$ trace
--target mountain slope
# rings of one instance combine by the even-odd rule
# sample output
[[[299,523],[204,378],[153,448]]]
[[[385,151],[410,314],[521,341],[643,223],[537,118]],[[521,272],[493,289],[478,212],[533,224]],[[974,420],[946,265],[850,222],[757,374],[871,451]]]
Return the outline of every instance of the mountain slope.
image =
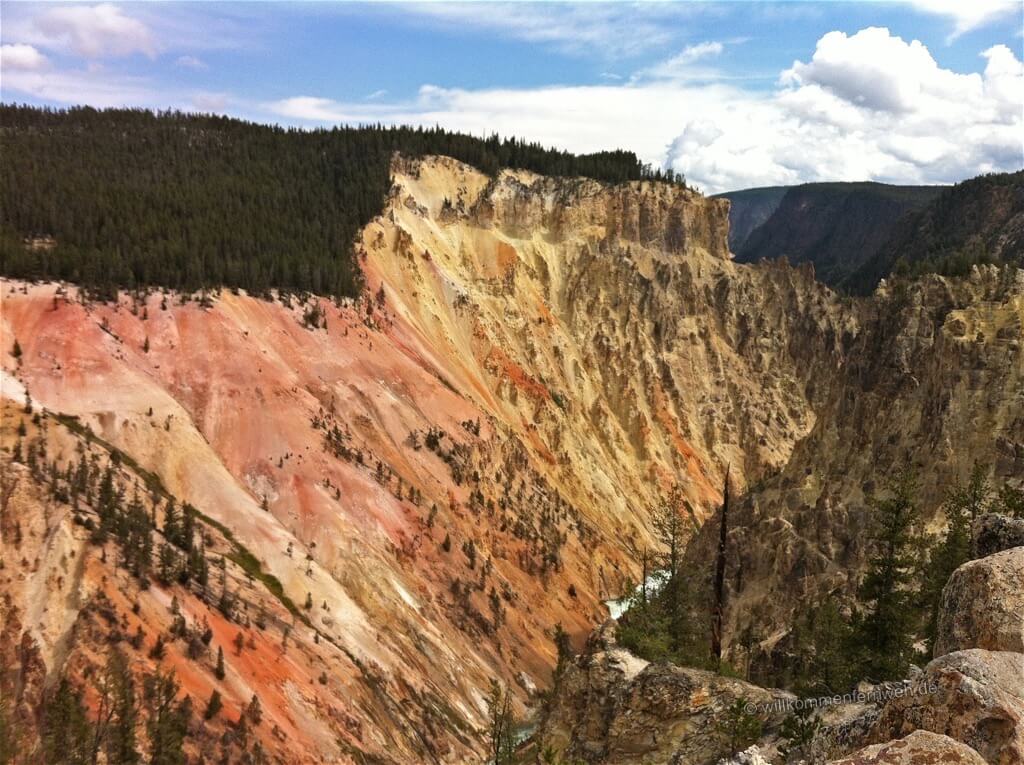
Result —
[[[767,221],[779,206],[789,187],[778,186],[747,189],[714,195],[714,198],[724,198],[730,201],[729,223],[730,229],[728,238],[730,251],[739,252],[751,233]]]
[[[888,239],[878,251],[846,280],[852,290],[863,293],[871,290],[890,273],[917,274],[932,272],[963,276],[974,263],[999,263],[1024,264],[1024,170],[1016,173],[987,175],[965,181],[945,190],[926,206],[902,219],[894,228]]]
[[[768,220],[750,234],[736,252],[737,261],[748,263],[785,256],[793,263],[811,262],[820,280],[832,286],[838,285],[867,261],[884,245],[897,222],[904,214],[924,206],[940,191],[938,187],[889,186],[877,183],[814,183],[789,188]]]

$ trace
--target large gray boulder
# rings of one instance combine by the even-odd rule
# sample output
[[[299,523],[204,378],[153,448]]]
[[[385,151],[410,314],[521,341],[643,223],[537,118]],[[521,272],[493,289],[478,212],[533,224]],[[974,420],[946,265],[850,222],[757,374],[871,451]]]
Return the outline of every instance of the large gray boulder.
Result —
[[[936,656],[971,648],[981,648],[993,651],[1024,651],[1024,547],[1017,547],[963,564],[951,576],[943,591],[935,652]]]
[[[902,738],[884,743],[869,746],[839,760],[832,761],[831,765],[985,765],[985,760],[972,748],[947,736],[926,731],[918,730]]]
[[[769,710],[774,702],[793,699],[791,694],[763,689],[750,683],[705,671],[662,663],[652,665],[616,645],[612,624],[593,634],[587,651],[572,663],[560,681],[537,735],[540,751],[551,749],[569,761],[621,765],[691,765],[714,762],[731,754],[719,724],[727,708],[738,700]],[[766,719],[780,722],[784,712],[765,712]]]
[[[922,678],[912,692],[891,700],[884,706],[868,737],[871,742],[880,743],[905,736],[919,729],[949,736],[975,749],[990,765],[1021,765],[1024,761],[1024,654],[969,649],[938,658],[927,665]]]

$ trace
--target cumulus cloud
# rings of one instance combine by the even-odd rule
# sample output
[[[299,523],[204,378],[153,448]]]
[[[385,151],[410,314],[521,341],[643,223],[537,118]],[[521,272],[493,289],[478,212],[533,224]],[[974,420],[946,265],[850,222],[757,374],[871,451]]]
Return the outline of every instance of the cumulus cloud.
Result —
[[[757,105],[732,105],[688,122],[669,148],[668,162],[715,189],[830,179],[849,180],[871,179],[905,183],[947,182],[988,171],[1019,169],[1024,163],[1024,119],[1024,66],[1007,46],[996,46],[980,54],[988,60],[983,73],[962,74],[940,68],[924,45],[915,40],[909,43],[881,28],[867,28],[850,37],[838,31],[822,36],[809,63],[798,61],[780,77],[780,88],[770,99]]]
[[[48,59],[34,46],[26,44],[2,44],[0,48],[0,70],[7,72],[15,70],[24,71],[36,71],[46,68],[49,64]]]
[[[408,102],[346,103],[309,95],[285,99],[263,105],[272,114],[304,124],[385,122],[443,126],[479,134],[497,131],[584,153],[619,146],[634,149],[644,161],[672,166],[707,191],[824,180],[875,180],[906,183],[946,183],[989,171],[1019,169],[1024,163],[1022,108],[1024,101],[1024,65],[1008,47],[999,45],[982,52],[984,71],[967,75],[940,68],[922,43],[903,40],[884,29],[870,28],[849,36],[835,31],[822,37],[808,62],[797,61],[781,75],[775,91],[749,91],[724,81],[696,84],[688,79],[635,78],[627,83],[569,87],[471,90],[425,86]]]
[[[842,32],[831,32],[820,38],[810,63],[795,62],[792,68],[783,73],[781,82],[802,85],[816,84],[834,93],[843,100],[872,109],[894,112],[911,112],[919,108],[926,99],[935,98],[952,100],[971,96],[981,88],[981,78],[975,74],[962,75],[940,68],[924,45],[918,40],[907,43],[898,36],[892,36],[887,28],[871,27],[849,36]]]

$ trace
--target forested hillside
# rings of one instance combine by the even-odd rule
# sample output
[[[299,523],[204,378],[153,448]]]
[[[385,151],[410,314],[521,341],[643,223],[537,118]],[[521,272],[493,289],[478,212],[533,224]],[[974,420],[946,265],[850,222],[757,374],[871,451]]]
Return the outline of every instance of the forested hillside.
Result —
[[[922,208],[940,191],[939,187],[892,186],[878,183],[813,183],[790,188],[767,221],[751,232],[742,245],[735,250],[738,261],[750,263],[784,256],[792,263],[812,262],[819,280],[835,288],[879,251],[900,219],[908,212]]]
[[[892,232],[888,240],[865,265],[849,278],[847,286],[853,291],[866,292],[873,290],[879,280],[891,273],[914,275],[931,272],[963,277],[974,263],[1011,263],[1024,266],[1024,170],[1015,173],[989,174],[965,181],[945,190],[926,207],[902,219]]]
[[[347,127],[307,131],[260,125],[222,117],[139,110],[51,109],[0,105],[4,161],[0,169],[0,271],[12,277],[63,279],[86,285],[97,295],[108,296],[117,288],[157,285],[190,291],[215,286],[239,287],[258,294],[272,288],[346,296],[358,292],[360,277],[352,256],[356,233],[381,211],[389,186],[389,165],[393,153],[449,155],[493,175],[502,167],[521,168],[552,176],[585,176],[614,183],[647,178],[666,179],[662,172],[642,164],[632,152],[615,151],[579,156],[512,139],[480,138],[438,129]]]

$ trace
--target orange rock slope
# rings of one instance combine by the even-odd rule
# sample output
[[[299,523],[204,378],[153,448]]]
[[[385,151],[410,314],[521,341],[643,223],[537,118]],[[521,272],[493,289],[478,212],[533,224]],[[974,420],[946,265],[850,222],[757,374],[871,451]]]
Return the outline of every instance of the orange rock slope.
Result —
[[[338,304],[316,297],[261,300],[227,291],[201,296],[123,294],[116,305],[84,302],[73,285],[1,283],[5,462],[9,463],[26,389],[40,417],[32,432],[65,461],[88,447],[103,461],[112,449],[129,456],[124,481],[158,480],[164,491],[208,515],[212,549],[246,547],[296,604],[313,603],[299,621],[267,590],[228,563],[227,573],[280,621],[254,633],[254,650],[224,651],[231,670],[223,683],[170,646],[184,689],[203,699],[217,686],[234,714],[257,691],[272,722],[257,731],[268,750],[286,762],[347,761],[361,751],[384,762],[465,762],[479,752],[490,679],[509,684],[522,704],[549,682],[556,622],[578,637],[608,615],[603,602],[637,577],[639,552],[651,542],[650,511],[677,481],[700,519],[714,506],[727,463],[747,481],[780,467],[815,422],[813,404],[841,366],[839,347],[857,322],[806,268],[733,265],[726,246],[727,204],[684,189],[645,182],[618,186],[505,172],[495,180],[446,158],[398,162],[386,211],[363,231],[360,259],[368,287],[362,300]],[[65,508],[35,485],[21,465],[5,467],[20,477],[10,510],[34,528],[32,556],[16,549],[10,533],[3,536],[8,619],[16,615],[51,678],[98,655],[98,637],[83,627],[103,599],[122,617],[139,601],[142,610],[126,620],[153,635],[167,627],[172,596],[193,620],[208,619],[219,643],[228,644],[237,629],[180,586],[145,590],[103,560]],[[281,647],[284,624],[293,624],[286,652]],[[84,447],[86,425],[98,439]]]

